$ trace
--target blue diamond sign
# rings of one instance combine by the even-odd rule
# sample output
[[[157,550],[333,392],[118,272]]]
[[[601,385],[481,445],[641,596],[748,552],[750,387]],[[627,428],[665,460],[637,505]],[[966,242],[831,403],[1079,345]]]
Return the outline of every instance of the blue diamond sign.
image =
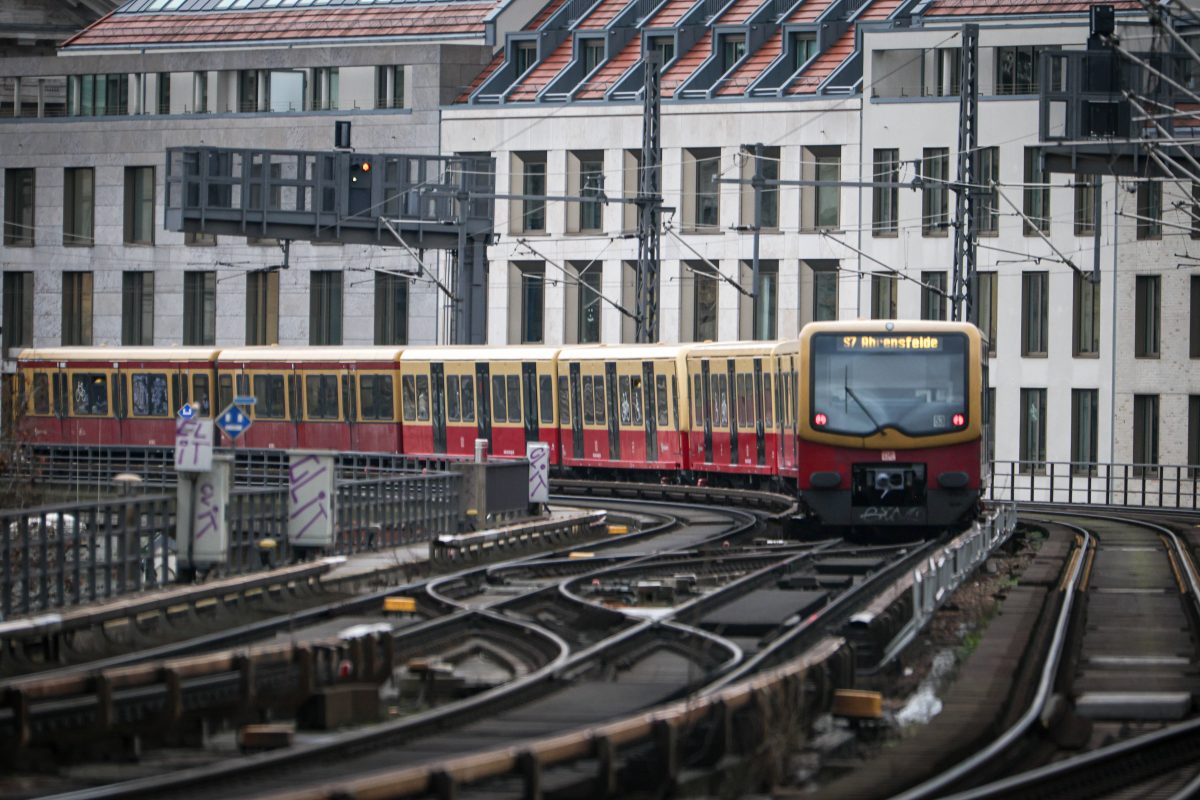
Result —
[[[232,403],[216,418],[216,425],[222,432],[232,440],[236,440],[252,426],[252,421],[242,410]]]
[[[184,420],[190,420],[195,417],[196,409],[189,403],[185,402],[179,409],[177,413],[177,418]]]

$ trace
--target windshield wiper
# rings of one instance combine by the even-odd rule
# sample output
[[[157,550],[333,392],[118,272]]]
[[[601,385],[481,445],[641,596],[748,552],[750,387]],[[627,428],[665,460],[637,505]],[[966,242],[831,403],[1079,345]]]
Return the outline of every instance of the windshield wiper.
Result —
[[[865,403],[849,385],[848,378],[848,366],[844,378],[844,390],[847,395],[855,400],[875,426],[875,430],[882,432],[882,425],[875,417]]]

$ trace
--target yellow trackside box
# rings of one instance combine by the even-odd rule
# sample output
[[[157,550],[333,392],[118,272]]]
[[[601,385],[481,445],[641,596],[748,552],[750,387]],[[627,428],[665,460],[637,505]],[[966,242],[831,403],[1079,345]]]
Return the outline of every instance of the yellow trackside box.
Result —
[[[594,553],[590,552],[580,551],[574,551],[569,554],[569,559],[583,559],[590,558],[594,557]]]
[[[416,602],[414,598],[401,596],[399,597],[388,597],[384,599],[383,609],[384,613],[416,613]]]
[[[628,525],[610,524],[607,528],[608,535],[621,535],[629,533],[629,529]]]
[[[835,692],[832,713],[838,716],[861,719],[877,719],[882,717],[882,701],[880,693],[872,691],[841,689]]]

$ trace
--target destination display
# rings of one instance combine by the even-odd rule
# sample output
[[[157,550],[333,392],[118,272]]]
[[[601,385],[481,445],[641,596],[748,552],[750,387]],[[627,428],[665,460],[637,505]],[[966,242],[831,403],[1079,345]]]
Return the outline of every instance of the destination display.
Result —
[[[884,335],[864,334],[859,335],[849,334],[838,337],[837,351],[865,351],[869,352],[892,351],[939,351],[943,349],[944,337],[918,334],[888,334]]]

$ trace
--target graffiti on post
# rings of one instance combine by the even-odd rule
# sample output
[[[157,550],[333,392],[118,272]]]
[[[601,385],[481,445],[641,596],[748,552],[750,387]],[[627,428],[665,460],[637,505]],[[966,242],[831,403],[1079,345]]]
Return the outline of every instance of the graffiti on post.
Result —
[[[213,452],[213,420],[193,418],[177,418],[175,430],[175,468],[181,472],[207,472],[211,469]]]
[[[288,536],[293,546],[308,547],[329,547],[333,545],[334,522],[334,461],[332,455],[305,453],[293,453],[289,467],[288,526]]]

